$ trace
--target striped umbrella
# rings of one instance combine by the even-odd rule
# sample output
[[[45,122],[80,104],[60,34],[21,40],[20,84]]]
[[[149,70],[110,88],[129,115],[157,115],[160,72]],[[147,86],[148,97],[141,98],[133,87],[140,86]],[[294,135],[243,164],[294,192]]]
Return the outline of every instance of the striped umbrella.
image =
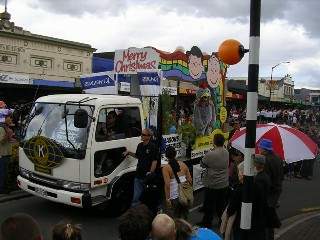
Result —
[[[302,160],[315,158],[318,152],[318,147],[316,143],[309,137],[305,134],[297,129],[291,127],[287,125],[279,125],[271,123],[267,124],[257,124],[256,133],[256,153],[258,153],[258,145],[262,138],[268,139],[273,142],[273,150],[280,158],[288,163],[296,162]],[[245,147],[245,142],[246,128],[242,128],[235,132],[231,139],[231,146],[235,148],[244,153]]]

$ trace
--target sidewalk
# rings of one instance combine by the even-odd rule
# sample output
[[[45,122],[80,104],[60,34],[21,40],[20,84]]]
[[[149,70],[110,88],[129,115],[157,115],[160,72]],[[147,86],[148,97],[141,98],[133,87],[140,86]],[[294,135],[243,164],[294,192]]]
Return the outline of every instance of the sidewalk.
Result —
[[[27,197],[32,196],[32,195],[24,191],[20,190],[16,190],[14,191],[13,191],[7,194],[0,194],[0,203],[3,203],[9,201],[16,200]]]
[[[284,220],[281,228],[275,232],[275,239],[280,240],[315,240],[319,239],[320,233],[320,211],[314,211],[316,212],[311,212],[303,214],[300,214],[291,218]]]

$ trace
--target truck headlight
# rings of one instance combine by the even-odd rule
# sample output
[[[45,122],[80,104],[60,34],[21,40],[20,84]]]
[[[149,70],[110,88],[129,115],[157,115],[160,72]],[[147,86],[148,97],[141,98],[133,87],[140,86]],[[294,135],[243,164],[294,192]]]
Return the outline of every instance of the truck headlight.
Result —
[[[72,190],[76,190],[87,191],[90,189],[90,184],[84,183],[73,182],[67,181],[62,181],[62,184],[61,184],[63,188]]]
[[[27,170],[21,167],[20,166],[19,172],[21,176],[22,177],[28,179],[30,178],[31,173]]]

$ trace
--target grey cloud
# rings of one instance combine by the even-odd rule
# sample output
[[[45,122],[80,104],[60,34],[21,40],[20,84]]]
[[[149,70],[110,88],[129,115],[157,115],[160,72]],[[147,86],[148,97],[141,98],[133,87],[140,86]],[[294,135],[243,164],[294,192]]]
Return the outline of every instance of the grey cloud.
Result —
[[[151,0],[79,0],[38,0],[34,5],[41,8],[45,8],[46,10],[58,13],[73,15],[81,15],[87,13],[92,13],[96,14],[103,13],[107,13],[111,15],[118,15],[125,11],[128,6],[133,5],[148,5],[162,10],[166,12],[175,12],[182,15],[192,15],[208,17],[215,17],[232,18],[241,21],[247,21],[249,15],[250,5],[250,0],[196,0],[159,0],[157,1]],[[302,24],[312,37],[320,38],[320,31],[317,25],[320,20],[320,16],[318,12],[320,8],[320,1],[316,0],[262,0],[262,21],[268,21],[276,18],[281,19],[285,19],[295,24]]]
[[[37,0],[29,5],[33,7],[42,8],[49,12],[53,12],[59,14],[65,14],[69,15],[80,16],[86,13],[98,14],[106,12],[111,15],[117,15],[126,9],[127,5],[127,1],[125,0],[68,0]]]
[[[320,8],[320,0],[315,0],[262,0],[261,15],[262,21],[265,22],[277,19],[284,19],[295,24],[300,24],[305,27],[309,34],[314,37],[320,37],[320,32],[318,26],[320,19],[318,12]],[[165,11],[175,11],[184,14],[194,14],[200,16],[212,17],[235,18],[238,20],[246,20],[250,13],[250,1],[238,0],[200,0],[196,1],[192,0],[177,1],[169,0],[163,0],[156,3],[156,4],[161,6]],[[150,3],[153,1],[145,1]]]
[[[302,69],[293,75],[295,82],[295,86],[302,87],[307,87],[320,88],[320,69],[312,64],[306,64],[303,69]]]
[[[290,10],[285,11],[285,16],[289,21],[294,23],[303,25],[307,31],[310,36],[313,37],[319,38],[320,36],[320,31],[318,25],[320,21],[319,8],[320,10],[320,1],[316,0],[309,0],[303,1],[297,0],[293,0],[289,3],[290,9],[289,7]]]

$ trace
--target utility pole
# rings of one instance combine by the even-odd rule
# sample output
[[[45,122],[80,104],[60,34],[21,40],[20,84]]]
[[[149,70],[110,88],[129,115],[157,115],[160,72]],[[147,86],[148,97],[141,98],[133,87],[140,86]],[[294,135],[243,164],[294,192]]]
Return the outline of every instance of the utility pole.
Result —
[[[258,94],[257,92],[258,88],[259,66],[260,33],[261,4],[261,0],[251,0],[250,7],[250,32],[249,55],[248,78],[247,103],[246,122],[245,154],[244,165],[244,185],[241,210],[241,220],[240,227],[244,230],[251,230],[252,203],[253,197],[253,182],[254,178],[253,163],[252,157],[255,152],[256,132],[257,111],[258,99]]]
[[[269,92],[270,90],[269,94],[270,92],[269,98],[269,102],[271,105],[271,100],[272,92],[274,89],[274,85],[275,87],[273,80],[273,70],[280,65],[284,63],[291,63],[288,61],[284,61],[286,62],[281,62],[273,66],[271,70],[271,74],[270,81],[268,85],[269,85]]]

